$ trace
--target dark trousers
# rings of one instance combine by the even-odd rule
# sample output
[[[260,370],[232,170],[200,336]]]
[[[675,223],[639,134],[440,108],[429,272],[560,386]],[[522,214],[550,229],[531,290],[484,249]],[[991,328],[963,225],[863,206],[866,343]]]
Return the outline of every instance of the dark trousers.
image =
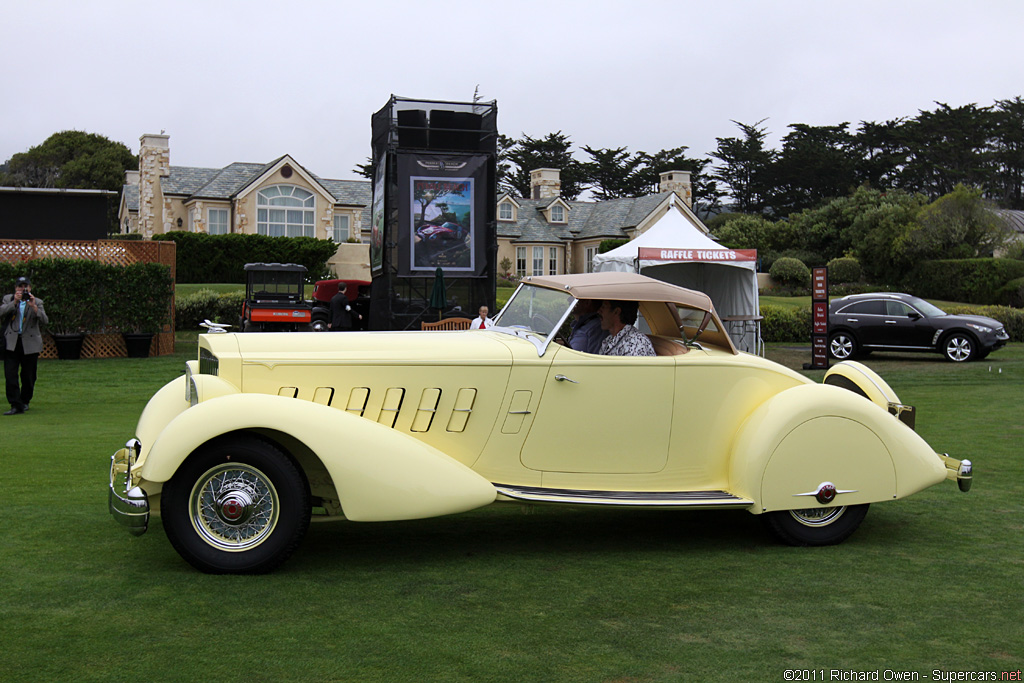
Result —
[[[16,347],[13,351],[6,351],[4,355],[4,369],[6,385],[6,398],[12,408],[23,410],[29,403],[33,397],[39,353],[29,354],[24,354],[22,341],[19,337]],[[19,368],[20,366],[20,389],[18,380]]]

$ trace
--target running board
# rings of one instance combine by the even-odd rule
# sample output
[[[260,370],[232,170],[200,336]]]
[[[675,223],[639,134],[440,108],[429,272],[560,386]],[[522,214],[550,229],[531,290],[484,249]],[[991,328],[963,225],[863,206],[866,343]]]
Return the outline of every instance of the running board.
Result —
[[[529,502],[637,507],[670,507],[745,508],[753,505],[753,501],[720,490],[704,491],[679,491],[657,492],[581,490],[531,487],[494,484],[498,494],[510,499]]]

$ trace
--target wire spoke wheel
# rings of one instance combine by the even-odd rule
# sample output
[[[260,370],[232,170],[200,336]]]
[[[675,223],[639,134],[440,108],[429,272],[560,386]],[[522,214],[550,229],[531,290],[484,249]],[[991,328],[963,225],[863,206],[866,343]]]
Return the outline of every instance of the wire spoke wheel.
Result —
[[[171,543],[183,558],[198,569],[211,573],[262,573],[274,569],[297,548],[309,525],[311,507],[308,481],[291,457],[274,444],[250,435],[230,435],[206,443],[191,455],[165,485],[161,497],[161,512],[164,529]]]
[[[793,510],[789,511],[792,518],[802,525],[810,527],[822,527],[830,525],[839,519],[845,512],[847,508],[844,506],[839,507]]]
[[[261,472],[250,465],[227,463],[213,468],[199,478],[192,490],[189,503],[189,510],[193,526],[198,534],[209,544],[219,549],[230,551],[245,550],[259,545],[272,533],[277,523],[280,512],[280,504],[277,491],[272,482]]]

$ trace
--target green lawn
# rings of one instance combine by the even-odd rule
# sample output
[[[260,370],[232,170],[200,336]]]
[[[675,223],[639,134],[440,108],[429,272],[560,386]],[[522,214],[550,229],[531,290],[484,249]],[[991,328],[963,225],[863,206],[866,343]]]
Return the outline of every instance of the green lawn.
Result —
[[[936,449],[975,460],[977,479],[967,495],[948,482],[902,501],[874,505],[861,529],[844,545],[802,550],[776,544],[748,513],[587,510],[493,507],[457,516],[402,523],[314,524],[299,551],[274,575],[250,577],[200,575],[171,549],[157,518],[146,535],[133,539],[111,521],[105,505],[108,456],[129,437],[146,398],[180,371],[195,345],[185,343],[176,357],[41,362],[36,398],[28,415],[0,418],[0,535],[0,677],[5,681],[708,681],[783,681],[786,669],[877,671],[1018,671],[1024,649],[1020,604],[1024,586],[1024,457],[1024,344],[1013,344],[981,362],[955,366],[935,356],[873,355],[867,363],[887,378],[902,400],[918,407],[918,429]],[[811,358],[807,345],[769,345],[769,356],[796,368]]]

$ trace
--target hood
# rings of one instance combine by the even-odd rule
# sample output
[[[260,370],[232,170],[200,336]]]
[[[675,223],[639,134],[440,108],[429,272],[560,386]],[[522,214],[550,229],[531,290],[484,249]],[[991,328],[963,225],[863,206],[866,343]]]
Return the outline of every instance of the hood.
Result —
[[[1004,324],[990,317],[974,315],[947,315],[938,319],[957,324],[964,324],[971,323],[991,327],[996,330],[1002,329]]]
[[[209,334],[200,336],[200,346],[207,348],[222,359],[235,355],[245,362],[285,361],[349,362],[383,364],[448,365],[484,364],[512,365],[512,354],[506,341],[499,338],[509,336],[485,331],[417,331],[405,332],[382,331],[378,332],[293,332]]]

